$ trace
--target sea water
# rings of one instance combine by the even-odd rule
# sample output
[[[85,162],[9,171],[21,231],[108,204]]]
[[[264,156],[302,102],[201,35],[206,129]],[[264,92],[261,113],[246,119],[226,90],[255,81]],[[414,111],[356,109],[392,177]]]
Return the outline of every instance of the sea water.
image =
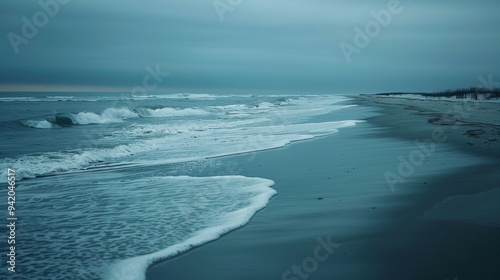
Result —
[[[200,246],[248,223],[255,213],[264,208],[275,194],[272,178],[250,178],[239,175],[238,162],[226,168],[224,174],[210,174],[205,171],[218,162],[208,159],[283,147],[295,141],[311,139],[336,133],[343,128],[355,126],[357,120],[340,117],[353,105],[346,105],[347,98],[338,96],[301,95],[245,95],[171,94],[81,93],[1,93],[0,98],[0,139],[0,179],[7,183],[7,168],[16,170],[16,214],[17,218],[16,245],[17,262],[15,279],[144,279],[146,269],[155,262],[175,256],[196,246]],[[318,116],[338,113],[337,121],[317,122]],[[1,242],[2,253],[7,251],[7,242]],[[7,201],[1,201],[1,209],[7,209]]]

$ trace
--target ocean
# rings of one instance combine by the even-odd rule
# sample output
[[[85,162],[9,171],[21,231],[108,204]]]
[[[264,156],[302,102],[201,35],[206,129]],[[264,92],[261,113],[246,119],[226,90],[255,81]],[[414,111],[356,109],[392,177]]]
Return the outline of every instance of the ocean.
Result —
[[[16,190],[15,215],[18,219],[16,223],[16,279],[144,279],[147,268],[157,261],[172,257],[218,238],[222,235],[243,226],[276,195],[272,178],[244,177],[238,162],[218,159],[237,154],[247,154],[246,161],[250,163],[258,151],[285,147],[295,141],[309,140],[338,133],[358,122],[354,106],[348,104],[349,98],[335,95],[219,95],[199,94],[53,93],[0,93],[0,143],[0,177],[6,187],[8,168],[15,170]],[[7,199],[1,199],[0,208],[7,219]],[[0,242],[1,253],[8,251],[7,242]]]

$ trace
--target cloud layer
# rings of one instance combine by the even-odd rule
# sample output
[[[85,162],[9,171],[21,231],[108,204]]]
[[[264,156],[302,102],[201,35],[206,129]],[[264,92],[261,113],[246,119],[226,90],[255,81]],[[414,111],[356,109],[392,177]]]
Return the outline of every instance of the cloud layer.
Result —
[[[31,22],[43,21],[43,17],[32,17],[44,9],[36,2],[2,1],[0,13],[3,23],[0,28],[1,39],[0,87],[7,90],[10,85],[56,85],[104,87],[131,87],[140,84],[145,74],[145,67],[159,65],[171,74],[160,86],[166,90],[179,89],[201,91],[234,90],[239,91],[272,90],[307,92],[330,92],[334,93],[415,90],[429,91],[476,85],[478,75],[499,74],[500,55],[499,16],[500,1],[488,1],[401,1],[402,12],[391,15],[390,23],[371,38],[369,44],[353,55],[349,64],[339,45],[344,42],[355,46],[355,27],[365,30],[366,25],[374,19],[372,13],[386,9],[391,0],[377,1],[275,0],[219,0],[158,0],[134,1],[130,0],[86,1],[65,0],[66,4],[58,4],[58,9],[31,39],[23,36],[23,16]],[[13,47],[12,33],[29,41]],[[41,0],[40,3],[59,3],[54,0]]]

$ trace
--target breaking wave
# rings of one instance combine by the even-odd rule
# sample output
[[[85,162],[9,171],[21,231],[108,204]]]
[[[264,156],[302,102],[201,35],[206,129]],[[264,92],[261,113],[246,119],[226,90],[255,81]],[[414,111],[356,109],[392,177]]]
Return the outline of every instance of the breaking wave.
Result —
[[[187,108],[183,109],[177,108],[164,107],[155,109],[143,108],[132,109],[128,108],[107,108],[101,113],[87,112],[71,113],[59,114],[50,116],[43,120],[29,120],[21,122],[28,127],[42,129],[47,129],[77,125],[102,124],[123,122],[124,120],[136,118],[175,117],[193,116],[210,114],[209,112],[202,109],[192,108]]]

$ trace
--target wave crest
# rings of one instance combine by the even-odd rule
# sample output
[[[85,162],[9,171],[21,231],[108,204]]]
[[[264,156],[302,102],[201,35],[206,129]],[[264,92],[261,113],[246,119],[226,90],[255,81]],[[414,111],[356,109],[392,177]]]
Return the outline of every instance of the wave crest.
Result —
[[[66,113],[47,117],[45,120],[30,120],[21,122],[26,126],[33,128],[45,129],[61,127],[66,127],[76,125],[102,124],[123,122],[128,119],[141,118],[181,117],[204,115],[210,114],[208,111],[197,108],[178,108],[165,107],[154,109],[146,108],[137,108],[133,109],[127,108],[107,108],[100,114],[92,112]]]
[[[25,125],[32,128],[45,129],[55,128],[54,124],[46,120],[29,120],[23,123]]]

